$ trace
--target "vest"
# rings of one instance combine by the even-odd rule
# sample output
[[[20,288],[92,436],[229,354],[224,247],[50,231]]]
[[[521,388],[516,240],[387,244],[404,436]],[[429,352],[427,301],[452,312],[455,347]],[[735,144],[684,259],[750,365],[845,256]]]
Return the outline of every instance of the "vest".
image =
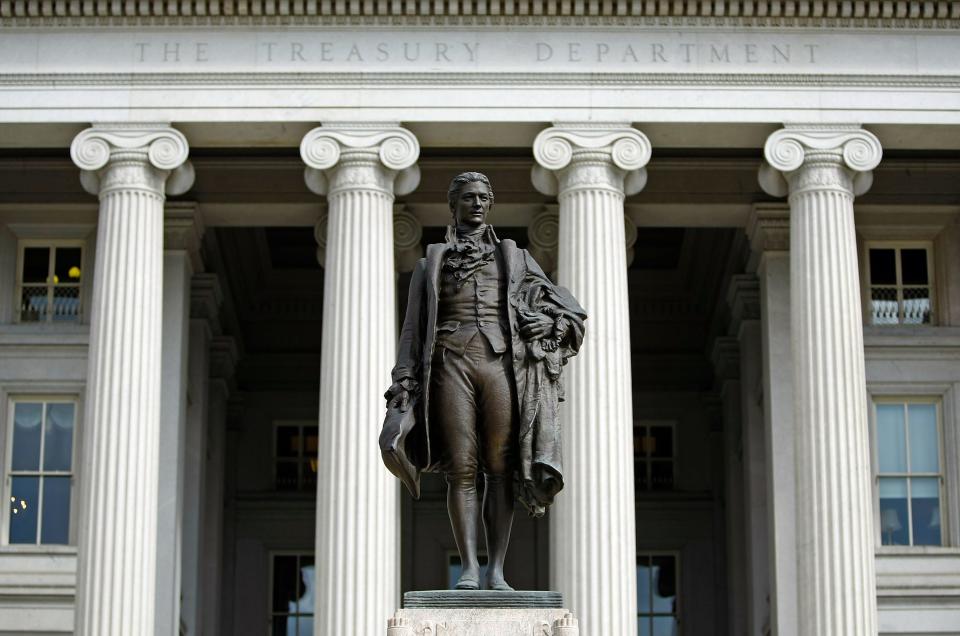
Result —
[[[437,344],[462,356],[467,346],[481,332],[496,353],[504,353],[507,349],[506,334],[505,289],[500,282],[501,258],[498,251],[495,257],[457,290],[455,279],[449,271],[441,268],[438,303],[437,328]]]

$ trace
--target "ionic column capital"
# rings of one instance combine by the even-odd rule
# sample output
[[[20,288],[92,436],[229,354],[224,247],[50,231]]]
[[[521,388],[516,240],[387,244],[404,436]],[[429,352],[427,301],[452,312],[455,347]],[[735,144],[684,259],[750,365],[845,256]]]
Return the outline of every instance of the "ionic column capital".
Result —
[[[331,195],[343,190],[373,190],[402,195],[410,192],[419,185],[420,171],[416,163],[420,151],[419,142],[413,133],[395,124],[338,124],[317,127],[306,134],[301,143],[301,157],[306,164],[305,179],[310,190],[321,195]]]
[[[194,183],[194,170],[188,159],[189,145],[185,136],[168,124],[118,124],[96,124],[78,134],[71,143],[71,158],[82,171],[81,182],[88,193],[101,195],[119,189],[134,189],[147,190],[159,196],[185,193]]]
[[[652,152],[650,142],[643,133],[625,124],[558,124],[541,132],[534,141],[533,150],[536,162],[530,175],[535,187],[544,194],[553,195],[579,189],[605,189],[628,195],[638,193],[646,183],[646,167]]]
[[[393,232],[395,268],[399,272],[412,272],[417,262],[423,255],[423,249],[421,244],[422,234],[422,225],[417,217],[403,205],[395,205],[393,213]]]
[[[765,163],[761,165],[759,176],[760,185],[770,196],[784,196],[806,191],[839,190],[855,196],[865,193],[872,183],[872,170],[881,162],[882,148],[876,136],[858,126],[834,125],[788,124],[767,138],[764,150]]]

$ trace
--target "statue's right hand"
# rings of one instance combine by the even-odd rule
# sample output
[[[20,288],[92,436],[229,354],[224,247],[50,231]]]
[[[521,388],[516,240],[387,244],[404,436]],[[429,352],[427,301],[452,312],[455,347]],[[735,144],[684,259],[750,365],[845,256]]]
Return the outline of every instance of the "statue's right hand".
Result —
[[[410,404],[410,392],[398,383],[391,386],[386,395],[387,401],[387,409],[397,408],[400,412],[406,412]]]

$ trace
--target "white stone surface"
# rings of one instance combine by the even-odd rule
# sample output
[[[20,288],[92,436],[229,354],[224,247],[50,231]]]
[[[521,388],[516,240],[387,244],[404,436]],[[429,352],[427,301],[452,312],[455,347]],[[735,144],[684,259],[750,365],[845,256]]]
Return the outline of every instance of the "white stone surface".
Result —
[[[581,352],[565,370],[566,401],[562,408],[565,489],[559,495],[550,512],[551,588],[561,592],[589,634],[635,634],[637,629],[635,509],[633,479],[633,429],[630,344],[623,201],[625,188],[642,183],[642,171],[650,156],[650,143],[637,129],[610,124],[550,127],[538,136],[534,146],[534,183],[539,189],[558,193],[559,209],[558,283],[569,288],[589,314]]]
[[[499,608],[495,609],[463,608],[459,609],[400,609],[387,622],[387,636],[560,636],[580,636],[579,621],[565,609],[532,609]]]
[[[172,128],[156,125],[148,127],[96,126],[79,133],[70,149],[74,163],[87,172],[86,185],[98,185],[100,200],[97,258],[91,316],[85,438],[83,460],[85,471],[80,508],[79,559],[76,633],[81,635],[114,636],[151,633],[155,626],[156,551],[161,369],[161,307],[163,252],[163,207],[167,178],[185,164],[188,147],[182,135]]]
[[[307,134],[300,148],[307,167],[305,175],[311,189],[328,197],[328,216],[326,230],[323,329],[320,384],[319,445],[317,498],[315,635],[378,634],[399,600],[400,584],[399,483],[383,468],[376,445],[384,410],[382,393],[390,383],[390,370],[395,361],[396,323],[393,241],[393,193],[417,186],[416,161],[420,152],[416,138],[407,130],[384,124],[376,127],[319,127]]]
[[[853,207],[854,192],[865,190],[866,176],[881,160],[881,145],[871,133],[849,126],[789,126],[772,134],[765,147],[766,162],[787,179],[791,219],[791,313],[797,482],[798,634],[826,636],[871,636],[877,633],[877,621],[870,456],[867,421],[862,318]],[[763,184],[775,195],[777,190],[762,180]]]

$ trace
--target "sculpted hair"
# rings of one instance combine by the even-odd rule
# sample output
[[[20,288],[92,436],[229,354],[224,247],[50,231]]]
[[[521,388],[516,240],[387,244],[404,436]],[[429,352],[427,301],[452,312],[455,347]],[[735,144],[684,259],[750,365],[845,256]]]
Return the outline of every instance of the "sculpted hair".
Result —
[[[451,182],[448,191],[448,204],[452,213],[460,191],[464,185],[477,182],[485,184],[487,187],[491,201],[495,198],[490,181],[484,174],[477,172],[465,172],[456,176]]]

